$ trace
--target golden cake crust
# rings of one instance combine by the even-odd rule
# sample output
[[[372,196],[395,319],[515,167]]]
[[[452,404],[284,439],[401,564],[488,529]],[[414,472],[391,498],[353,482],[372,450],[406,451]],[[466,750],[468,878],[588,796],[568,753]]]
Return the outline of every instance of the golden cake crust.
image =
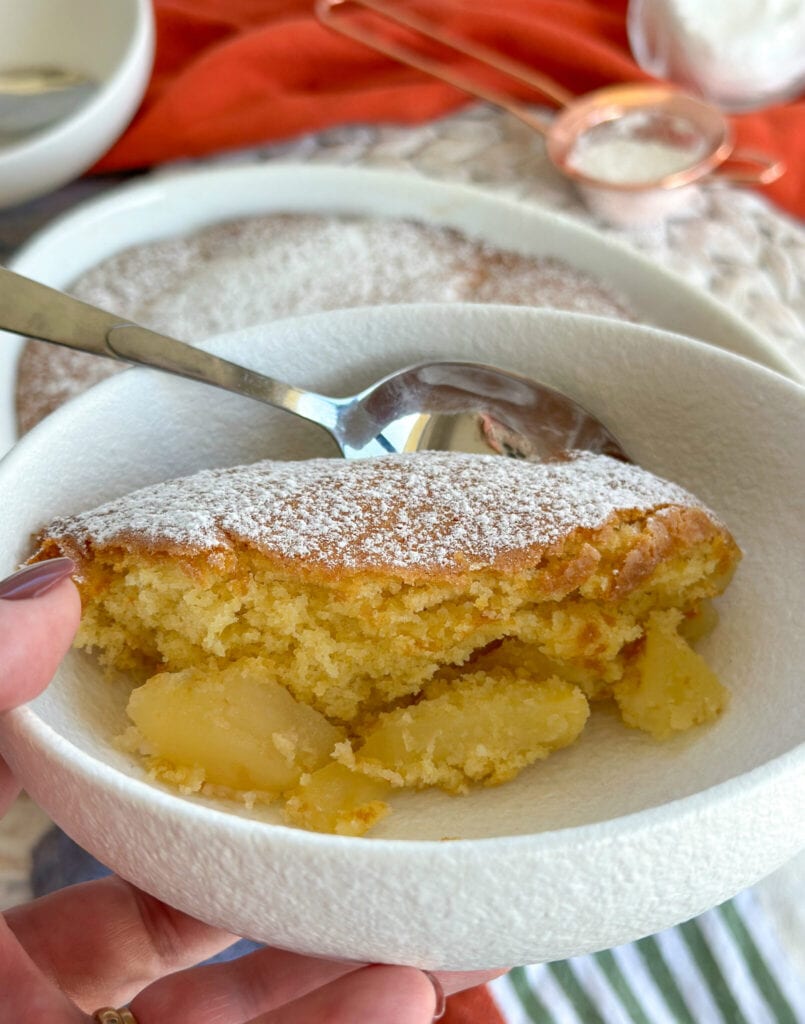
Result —
[[[735,544],[717,518],[685,490],[638,467],[599,455],[576,453],[567,461],[549,464],[529,463],[492,456],[424,452],[355,461],[316,459],[299,462],[262,462],[247,466],[210,470],[136,491],[91,511],[53,521],[40,539],[36,560],[66,553],[81,565],[98,553],[123,552],[182,559],[191,573],[194,565],[222,566],[237,548],[254,549],[282,569],[329,579],[369,573],[388,574],[406,581],[446,578],[486,569],[509,573],[537,567],[551,570],[557,596],[575,588],[597,568],[606,536],[632,523],[640,523],[639,536],[618,547],[626,553],[612,575],[610,598],[631,591],[664,559],[700,540],[721,536],[725,556],[734,557]]]

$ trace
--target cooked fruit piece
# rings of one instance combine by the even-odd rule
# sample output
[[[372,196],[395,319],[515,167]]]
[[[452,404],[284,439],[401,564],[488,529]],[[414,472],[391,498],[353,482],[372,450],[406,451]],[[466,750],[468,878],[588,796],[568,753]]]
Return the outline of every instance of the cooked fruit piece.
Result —
[[[355,836],[363,834],[390,811],[384,800],[390,789],[389,783],[356,773],[338,762],[332,762],[313,773],[302,777],[298,786],[287,795],[285,814],[290,823],[309,830]]]
[[[127,712],[145,741],[143,751],[177,768],[202,769],[204,783],[236,790],[280,792],[294,785],[303,772],[309,772],[327,762],[335,744],[342,738],[342,731],[309,706],[300,703],[267,675],[265,667],[256,659],[243,660],[223,670],[194,668],[174,673],[160,673],[131,693]]]
[[[500,671],[493,675],[481,672],[434,684],[435,694],[411,706],[383,714],[354,755],[356,771],[391,781],[392,785],[420,787],[436,785],[453,792],[467,791],[470,781],[493,785],[514,777],[524,767],[573,742],[581,732],[589,714],[588,703],[580,689],[555,677],[541,682],[523,674]]]
[[[666,739],[675,733],[712,720],[724,709],[728,693],[701,656],[693,650],[677,631],[683,616],[674,609],[650,614],[643,648],[627,667],[624,677],[613,689],[624,721],[627,725],[645,730],[657,739]]]

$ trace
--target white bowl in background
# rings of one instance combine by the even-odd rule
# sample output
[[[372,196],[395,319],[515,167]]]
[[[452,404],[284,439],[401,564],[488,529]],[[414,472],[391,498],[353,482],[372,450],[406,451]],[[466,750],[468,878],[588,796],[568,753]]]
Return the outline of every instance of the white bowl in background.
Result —
[[[505,785],[457,798],[435,791],[395,796],[393,814],[363,839],[306,833],[283,825],[278,811],[234,809],[221,802],[190,798],[148,780],[138,760],[117,750],[112,740],[125,727],[126,680],[109,681],[87,655],[71,653],[42,697],[0,719],[0,747],[28,791],[75,840],[127,879],[181,909],[239,934],[305,953],[444,969],[472,969],[558,959],[636,939],[698,914],[776,869],[805,845],[805,726],[800,714],[805,642],[800,617],[805,587],[805,451],[805,390],[746,359],[658,330],[589,317],[510,307],[441,305],[350,310],[283,321],[207,343],[218,352],[325,393],[350,394],[393,369],[427,358],[478,359],[533,375],[575,396],[605,421],[640,464],[693,490],[725,519],[746,553],[735,580],[720,602],[721,622],[705,644],[705,655],[732,692],[731,706],[716,724],[662,744],[599,714],[580,741]],[[0,575],[31,552],[31,536],[53,516],[85,509],[141,485],[210,466],[334,453],[321,431],[287,414],[195,383],[137,368],[116,376],[59,410],[22,439],[0,464],[4,528],[0,537]]]
[[[80,72],[99,84],[87,101],[66,117],[12,144],[0,146],[0,207],[8,207],[50,191],[75,178],[96,162],[122,133],[137,110],[149,80],[154,54],[154,21],[151,0],[1,0],[0,5],[0,70],[50,66]]]
[[[801,381],[805,376],[775,345],[721,302],[627,246],[565,216],[473,186],[433,180],[407,172],[348,167],[275,163],[183,171],[156,175],[126,184],[61,216],[37,234],[13,256],[11,269],[64,291],[85,271],[127,248],[195,232],[212,224],[236,218],[278,213],[293,213],[407,219],[451,229],[500,249],[538,258],[556,258],[599,281],[627,304],[637,320],[725,348]],[[16,370],[22,339],[0,332],[0,456],[13,444],[17,436],[15,412]],[[221,303],[228,300],[222,287]]]

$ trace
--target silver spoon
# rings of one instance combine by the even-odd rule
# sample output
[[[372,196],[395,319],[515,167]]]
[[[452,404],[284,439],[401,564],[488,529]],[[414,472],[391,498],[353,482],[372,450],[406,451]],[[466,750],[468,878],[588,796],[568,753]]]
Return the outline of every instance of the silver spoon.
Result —
[[[494,367],[468,362],[429,362],[398,371],[354,396],[332,398],[289,385],[137,325],[0,267],[0,328],[44,341],[205,382],[288,411],[323,428],[335,440],[346,459],[426,449],[503,454],[542,461],[565,458],[569,450],[584,449],[628,459],[615,437],[578,403],[546,385]]]
[[[11,144],[22,140],[27,136],[69,116],[88,100],[97,87],[97,83],[84,73],[52,66],[8,68],[0,72],[0,144]]]

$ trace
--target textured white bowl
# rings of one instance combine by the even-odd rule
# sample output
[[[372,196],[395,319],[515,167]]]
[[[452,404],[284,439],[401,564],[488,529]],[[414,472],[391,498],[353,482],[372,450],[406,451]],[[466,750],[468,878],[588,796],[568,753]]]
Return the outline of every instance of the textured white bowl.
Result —
[[[0,207],[10,206],[55,189],[78,176],[100,158],[123,131],[138,108],[150,76],[154,51],[154,24],[151,0],[6,0],[0,4],[0,68],[55,66],[86,74],[100,84],[89,99],[69,116],[10,146],[0,146]]]
[[[706,645],[708,658],[733,692],[731,707],[717,724],[661,745],[599,712],[580,742],[505,786],[455,798],[436,792],[399,795],[392,815],[367,839],[308,834],[282,825],[277,811],[236,812],[219,803],[187,798],[147,780],[137,761],[115,750],[111,740],[124,724],[125,681],[108,682],[86,656],[71,654],[44,696],[1,721],[0,746],[35,799],[81,844],[128,879],[182,909],[241,934],[303,952],[448,969],[479,968],[559,958],[628,941],[691,917],[771,872],[805,845],[805,752],[800,704],[805,635],[801,627],[805,552],[804,390],[749,361],[665,332],[586,317],[504,307],[422,306],[356,310],[290,320],[212,342],[220,352],[327,393],[350,393],[397,367],[428,357],[476,358],[534,374],[576,396],[607,421],[640,463],[691,488],[723,515],[747,554],[721,607],[722,621]],[[266,457],[302,457],[333,452],[316,428],[252,402],[151,372],[133,369],[99,386],[40,425],[0,463],[4,526],[0,540],[0,573],[10,570],[30,552],[30,535],[54,514],[77,511],[140,485],[201,468]]]

